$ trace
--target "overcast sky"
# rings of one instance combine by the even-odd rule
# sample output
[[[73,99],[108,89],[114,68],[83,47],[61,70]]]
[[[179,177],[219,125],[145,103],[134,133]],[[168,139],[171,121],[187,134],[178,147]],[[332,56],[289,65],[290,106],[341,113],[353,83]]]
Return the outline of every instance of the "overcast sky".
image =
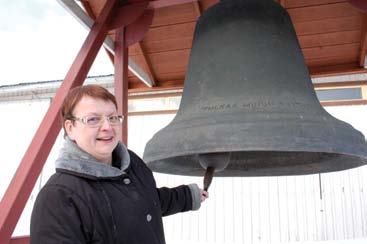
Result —
[[[13,84],[38,81],[55,80],[63,79],[68,71],[83,43],[88,33],[86,29],[76,20],[55,0],[0,0],[1,4],[0,15],[0,85]],[[103,48],[102,48],[94,63],[89,75],[104,75],[113,73],[113,67]]]

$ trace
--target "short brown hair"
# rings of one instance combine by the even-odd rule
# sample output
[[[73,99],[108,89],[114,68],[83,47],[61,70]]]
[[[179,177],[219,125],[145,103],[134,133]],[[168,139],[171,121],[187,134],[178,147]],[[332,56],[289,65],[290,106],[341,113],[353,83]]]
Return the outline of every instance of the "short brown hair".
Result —
[[[103,87],[96,85],[84,85],[86,86],[81,86],[74,88],[69,92],[65,98],[61,107],[62,125],[65,132],[65,129],[64,124],[66,120],[70,120],[74,118],[73,114],[75,106],[76,106],[81,99],[85,96],[89,96],[89,97],[101,99],[105,101],[111,101],[115,105],[116,109],[118,108],[115,96],[108,91],[108,90]]]

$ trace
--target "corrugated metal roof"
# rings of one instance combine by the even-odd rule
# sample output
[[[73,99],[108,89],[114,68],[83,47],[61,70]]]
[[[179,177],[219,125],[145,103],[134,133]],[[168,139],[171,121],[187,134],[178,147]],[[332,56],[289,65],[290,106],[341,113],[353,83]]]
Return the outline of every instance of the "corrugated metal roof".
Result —
[[[0,102],[4,102],[24,100],[43,99],[49,99],[54,97],[56,93],[62,82],[62,80],[53,80],[49,81],[41,81],[24,83],[5,85],[0,86]],[[89,76],[85,81],[85,84],[98,84],[107,88],[113,87],[114,75]]]

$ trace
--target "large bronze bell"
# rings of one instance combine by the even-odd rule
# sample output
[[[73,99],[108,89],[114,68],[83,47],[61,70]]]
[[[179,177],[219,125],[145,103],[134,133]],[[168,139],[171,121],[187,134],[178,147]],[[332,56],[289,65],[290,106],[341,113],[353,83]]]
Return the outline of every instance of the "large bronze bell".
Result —
[[[147,143],[143,157],[154,171],[173,174],[199,176],[204,174],[204,169],[214,169],[217,176],[266,176],[299,175],[343,170],[363,165],[367,162],[367,148],[364,136],[348,124],[333,117],[323,109],[317,98],[290,18],[286,10],[272,0],[224,0],[205,11],[197,23],[179,111],[173,121],[166,127],[160,131]]]

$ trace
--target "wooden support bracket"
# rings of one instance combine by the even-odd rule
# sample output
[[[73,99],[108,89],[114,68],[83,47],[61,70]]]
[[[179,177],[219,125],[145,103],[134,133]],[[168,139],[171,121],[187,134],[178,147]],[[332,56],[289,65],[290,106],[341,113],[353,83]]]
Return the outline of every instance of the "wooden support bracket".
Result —
[[[139,2],[134,4],[124,5],[120,6],[116,11],[114,18],[112,20],[110,24],[109,22],[109,28],[110,30],[125,26],[126,26],[132,23],[142,15],[145,11],[148,6],[148,2]]]
[[[146,9],[143,15],[140,16],[137,20],[130,24],[126,26],[125,35],[126,33],[126,45],[129,46],[143,39],[152,23],[154,15],[154,10],[152,9]]]
[[[348,0],[348,1],[351,5],[355,7],[361,11],[364,11],[362,12],[367,13],[367,1],[365,0]]]

